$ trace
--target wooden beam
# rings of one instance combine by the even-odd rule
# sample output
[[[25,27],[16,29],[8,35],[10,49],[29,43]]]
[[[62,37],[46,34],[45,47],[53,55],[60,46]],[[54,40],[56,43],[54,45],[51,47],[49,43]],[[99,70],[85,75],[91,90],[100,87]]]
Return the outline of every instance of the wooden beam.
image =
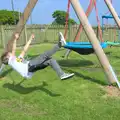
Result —
[[[120,20],[118,15],[117,14],[117,13],[111,3],[110,0],[104,0],[109,10],[113,16],[115,21],[116,21],[117,24],[120,29]],[[119,2],[118,3],[119,5]]]
[[[75,11],[78,16],[79,19],[85,31],[88,38],[91,43],[98,58],[101,64],[108,79],[108,81],[110,84],[115,82],[118,81],[116,76],[106,56],[103,50],[100,45],[98,40],[93,29],[92,28],[92,27],[89,22],[86,15],[85,14],[83,10],[79,1],[80,0],[71,0],[71,4],[72,4]]]
[[[86,16],[89,17],[89,16],[92,11],[94,7],[94,2],[98,1],[97,0],[94,0],[90,1],[90,6],[89,4],[88,8],[86,12]],[[77,41],[80,36],[80,34],[81,34],[83,29],[81,28],[83,28],[81,22],[78,29],[78,30],[75,37],[73,41]]]
[[[15,33],[17,33],[21,34],[21,32],[22,32],[27,21],[30,15],[38,0],[29,0],[29,1],[24,11],[24,12],[21,17],[15,29],[15,30],[12,35],[11,39],[9,40],[7,45],[5,51],[11,51],[12,49],[13,42]]]
[[[86,11],[86,16],[89,17],[89,16],[92,11],[94,7],[94,2],[97,2],[97,0],[94,0],[90,1],[90,3]],[[75,36],[74,40],[72,41],[78,41],[78,39],[79,39],[81,34],[83,30],[82,24],[80,23],[79,27]],[[71,51],[69,48],[68,51],[67,49],[63,57],[68,58],[69,55]]]

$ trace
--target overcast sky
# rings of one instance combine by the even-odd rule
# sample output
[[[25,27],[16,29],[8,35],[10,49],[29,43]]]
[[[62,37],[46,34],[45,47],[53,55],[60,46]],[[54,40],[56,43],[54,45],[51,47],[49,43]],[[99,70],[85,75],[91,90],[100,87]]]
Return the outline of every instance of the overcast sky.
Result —
[[[52,23],[53,19],[52,17],[52,13],[56,10],[62,10],[66,11],[67,7],[67,1],[69,0],[38,0],[38,2],[32,13],[32,23],[37,24],[48,24]],[[17,12],[18,11],[20,10],[22,13],[27,4],[29,0],[13,0],[14,2],[14,8]],[[99,14],[100,22],[101,20],[101,16],[105,14],[108,10],[104,2],[104,0],[98,0],[97,5],[98,10]],[[11,1],[12,0],[0,0],[1,1],[0,6],[1,11],[3,9],[5,9],[12,10]],[[95,11],[94,9],[89,18],[89,20],[92,25],[96,25],[96,18]],[[120,8],[119,10],[120,4],[120,0],[113,0],[113,5],[118,14],[120,15]],[[90,0],[80,0],[80,2],[84,10],[86,10]],[[71,8],[70,12],[70,16],[78,22],[78,20],[72,8]],[[109,22],[113,23],[113,22],[111,19]],[[27,22],[30,23],[30,20]]]

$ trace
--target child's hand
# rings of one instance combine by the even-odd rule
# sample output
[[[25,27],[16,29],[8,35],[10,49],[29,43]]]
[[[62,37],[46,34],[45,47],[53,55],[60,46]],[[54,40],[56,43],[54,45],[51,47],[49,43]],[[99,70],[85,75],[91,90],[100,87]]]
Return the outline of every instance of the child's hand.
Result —
[[[15,39],[18,40],[19,36],[19,34],[17,32],[15,35]]]
[[[34,34],[31,35],[32,41],[35,37]]]

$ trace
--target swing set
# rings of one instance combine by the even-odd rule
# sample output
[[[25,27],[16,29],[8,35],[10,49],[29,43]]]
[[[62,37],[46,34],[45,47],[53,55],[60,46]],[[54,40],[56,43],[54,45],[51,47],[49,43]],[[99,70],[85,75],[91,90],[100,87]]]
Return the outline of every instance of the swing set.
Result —
[[[119,31],[120,27],[120,23],[118,22],[120,17],[120,16],[117,15],[113,9],[110,14],[110,10],[108,11],[103,15],[102,16],[102,34],[106,37],[108,37],[108,33],[106,32],[109,32],[109,29],[113,29],[110,31],[113,33],[110,33],[110,37],[106,40],[107,45],[112,46],[116,46],[120,45],[120,40],[119,42],[120,38],[120,29]],[[108,22],[109,19],[114,20],[116,20],[114,21],[118,24],[111,27]],[[112,5],[113,1],[111,0],[110,1],[109,5],[111,3]],[[106,19],[106,23],[105,21]],[[117,37],[118,35],[118,39]]]
[[[119,42],[120,38],[120,32],[119,28],[115,25],[114,26],[110,26],[108,22],[109,19],[114,19],[114,18],[111,14],[109,15],[103,15],[102,18],[102,32],[103,34],[108,36],[110,34],[105,34],[105,32],[109,32],[109,29],[111,29],[112,34],[110,36],[112,37],[110,38],[112,41],[107,40],[107,42],[106,40],[107,45],[112,46],[116,46],[120,45],[120,40]],[[103,22],[106,20],[106,23]],[[119,17],[120,19],[120,16],[118,16]],[[112,35],[113,33],[113,37]],[[118,35],[118,39],[117,37]],[[104,21],[104,19],[105,19],[105,20]],[[113,32],[112,33],[112,31],[113,31]]]
[[[81,42],[83,41],[78,42],[78,38],[79,38],[81,33],[83,29],[82,24],[80,24],[76,35],[73,41],[71,42],[66,42],[67,44],[63,47],[68,49],[65,55],[67,58],[70,52],[70,50],[72,50],[78,53],[83,55],[87,55],[95,52],[94,51],[92,44],[89,42]],[[106,41],[105,43],[102,37],[102,31],[100,25],[100,21],[98,15],[98,10],[96,4],[96,0],[90,0],[90,2],[86,12],[86,14],[87,18],[90,14],[93,8],[95,7],[96,15],[96,17],[98,25],[98,33],[100,40],[100,45],[102,48],[106,48],[107,46]],[[67,29],[68,27],[68,23],[70,11],[70,0],[68,0],[68,4],[66,18],[65,31],[64,36],[65,40],[67,35],[68,29]]]
[[[79,1],[80,0],[69,0],[72,5],[74,10],[77,15],[78,18],[81,23],[80,27],[79,28],[78,33],[76,36],[76,39],[80,34],[82,32],[79,32],[80,31],[82,31],[82,27],[83,27],[86,34],[90,42],[86,43],[82,43],[81,45],[77,43],[76,42],[72,43],[67,43],[66,49],[67,47],[68,49],[70,45],[71,49],[73,49],[77,52],[81,51],[80,52],[80,54],[83,49],[90,49],[84,52],[82,53],[86,53],[90,50],[91,50],[90,54],[91,53],[95,52],[96,55],[103,68],[106,75],[110,84],[116,82],[120,89],[120,85],[118,80],[107,58],[107,57],[104,52],[102,48],[103,47],[100,43],[94,32],[94,31],[87,18],[87,17],[90,13],[90,12],[95,4],[95,1],[97,0],[94,0],[94,2],[92,2],[92,8],[86,12],[86,16],[85,14]],[[5,51],[11,51],[14,39],[14,35],[17,33],[21,34],[22,30],[23,30],[28,19],[30,15],[38,0],[29,0],[29,1],[20,19],[10,40],[9,40],[7,45]],[[114,17],[115,21],[116,21],[118,26],[120,27],[120,21],[118,17],[116,16],[117,14],[109,0],[104,0],[109,9]],[[101,43],[103,42],[104,45],[104,43],[102,40]],[[76,41],[76,40],[77,39],[73,40]],[[67,16],[66,18],[68,19]],[[66,24],[67,26],[67,21]],[[101,31],[100,34],[102,33]],[[80,47],[81,46],[81,49]]]

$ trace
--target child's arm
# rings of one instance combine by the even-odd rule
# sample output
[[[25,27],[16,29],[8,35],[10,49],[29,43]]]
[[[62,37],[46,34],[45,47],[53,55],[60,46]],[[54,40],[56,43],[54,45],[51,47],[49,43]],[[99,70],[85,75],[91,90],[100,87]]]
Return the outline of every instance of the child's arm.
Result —
[[[18,40],[19,36],[18,32],[17,34],[16,32],[15,36],[12,49],[12,55],[15,56],[16,48],[16,40]]]
[[[34,38],[34,34],[32,34],[29,39],[25,46],[24,46],[23,50],[19,56],[22,58],[24,58],[25,54],[27,51],[32,41],[35,37]]]

